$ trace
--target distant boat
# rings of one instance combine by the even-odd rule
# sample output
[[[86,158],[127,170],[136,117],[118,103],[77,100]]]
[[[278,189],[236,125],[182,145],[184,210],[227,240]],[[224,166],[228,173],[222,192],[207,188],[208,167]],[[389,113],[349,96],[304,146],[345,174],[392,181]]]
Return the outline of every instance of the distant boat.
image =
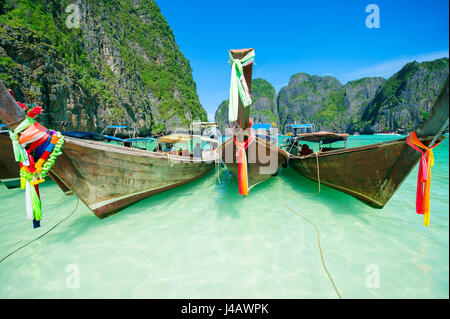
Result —
[[[264,139],[272,143],[277,145],[277,135],[272,134],[273,124],[265,123],[257,123],[253,124],[252,129],[254,132],[255,136],[259,138]]]
[[[154,152],[65,136],[62,155],[58,157],[54,165],[50,171],[53,178],[75,193],[93,212],[98,218],[103,218],[115,213],[136,202],[149,196],[162,192],[198,179],[214,169],[217,155],[201,158],[173,155],[160,152]],[[0,80],[0,119],[6,124],[9,129],[13,129],[26,117]]]
[[[381,208],[385,205],[418,162],[421,154],[408,145],[405,138],[379,143],[350,148],[332,148],[330,145],[338,141],[346,141],[348,134],[336,134],[328,132],[319,132],[315,133],[301,134],[294,137],[298,146],[303,141],[318,143],[319,152],[306,154],[302,152],[292,153],[288,164],[298,173],[308,178],[351,195],[376,208]],[[422,142],[429,147],[446,138],[441,133],[448,127],[449,119],[449,82],[448,78],[432,110],[429,118],[416,131],[417,135]],[[330,144],[328,148],[323,147],[324,144]]]
[[[352,135],[356,136],[360,136],[360,133],[358,132],[354,132],[354,134]]]
[[[390,136],[400,136],[402,135],[395,132],[386,132],[384,133],[376,133],[373,135],[387,136],[385,135]]]
[[[277,174],[278,170],[289,154],[285,151],[272,144],[268,141],[257,136],[252,137],[253,131],[247,129],[251,127],[249,115],[250,110],[250,106],[244,108],[240,98],[239,103],[237,127],[234,130],[232,137],[220,145],[219,149],[223,161],[233,176],[239,180],[239,161],[237,155],[238,150],[237,143],[243,144],[250,139],[248,146],[245,151],[247,159],[246,162],[246,170],[248,191],[255,186]],[[247,87],[251,91],[252,68],[253,64],[251,63],[242,67]],[[229,50],[234,59],[242,59],[254,49],[240,49],[238,50]],[[259,154],[267,154],[267,158],[262,158]],[[273,162],[277,164],[272,167]],[[244,197],[247,194],[243,193]]]

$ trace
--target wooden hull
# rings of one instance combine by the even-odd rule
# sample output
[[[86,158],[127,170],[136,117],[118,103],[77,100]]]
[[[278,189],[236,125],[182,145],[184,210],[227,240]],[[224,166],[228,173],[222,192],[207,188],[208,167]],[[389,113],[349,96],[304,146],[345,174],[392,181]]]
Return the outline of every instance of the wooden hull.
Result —
[[[197,159],[154,152],[98,142],[65,137],[62,154],[58,157],[49,173],[59,186],[72,190],[100,219],[108,216],[144,198],[187,183],[203,176],[214,169],[217,154],[209,158]],[[10,130],[14,129],[26,116],[0,81],[0,118]]]
[[[292,156],[289,160],[289,165],[298,173],[314,181],[318,181],[318,172],[320,177],[320,183],[354,196],[371,206],[377,208],[382,208],[389,200],[417,163],[420,157],[418,152],[407,145],[405,139],[398,140],[335,151],[319,153],[318,158],[313,154],[303,157]],[[319,173],[317,168],[318,161]]]
[[[282,150],[265,140],[256,137],[255,139],[249,146],[246,151],[247,156],[248,182],[249,191],[254,186],[270,178],[277,173],[282,164],[289,155],[286,151]],[[236,157],[237,148],[232,139],[229,139],[221,145],[220,150],[222,159],[225,164],[233,175],[238,179],[238,161]]]
[[[9,136],[0,133],[0,181],[4,183],[7,188],[15,188],[20,187],[20,183],[19,172],[20,169],[19,164],[15,160],[11,142]]]
[[[276,146],[272,145],[266,140],[255,137],[246,150],[247,162],[248,190],[260,183],[268,179],[277,173],[279,168],[289,155],[286,151],[280,149]],[[242,142],[251,134],[250,114],[250,106],[244,107],[240,98],[238,101],[238,111],[236,125],[233,134],[238,141]],[[237,149],[232,138],[221,145],[220,150],[222,159],[232,174],[238,179],[238,170]],[[243,73],[249,92],[251,92],[251,84],[253,63],[243,66]],[[241,49],[237,50],[229,50],[234,59],[242,59],[254,49]]]
[[[99,218],[104,218],[144,198],[187,183],[203,176],[213,169],[215,165],[214,158],[209,161],[171,155],[170,160],[166,154],[147,151],[97,142],[69,138],[65,138],[63,153],[57,160],[52,170],[53,174],[72,190]]]
[[[406,138],[402,139],[352,148],[322,152],[305,156],[291,156],[288,163],[295,171],[308,178],[321,183],[356,197],[372,207],[383,208],[420,159],[420,154],[406,143]],[[416,131],[417,135],[424,144],[429,146],[436,141],[439,141],[446,137],[440,135],[449,124],[449,81],[448,78],[432,110],[431,115]]]

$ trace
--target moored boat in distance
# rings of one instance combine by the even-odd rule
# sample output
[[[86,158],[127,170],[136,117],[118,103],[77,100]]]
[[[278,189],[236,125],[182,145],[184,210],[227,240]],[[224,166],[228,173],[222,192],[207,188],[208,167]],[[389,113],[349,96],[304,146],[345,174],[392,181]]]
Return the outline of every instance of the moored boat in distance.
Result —
[[[419,161],[420,153],[415,150],[407,144],[405,138],[390,141],[350,148],[324,148],[320,146],[317,152],[303,153],[292,152],[288,164],[298,173],[308,178],[351,195],[376,208],[383,208]],[[449,82],[448,77],[428,119],[415,131],[421,142],[429,148],[445,138],[441,133],[448,127],[449,119]],[[317,142],[321,145],[346,140],[346,136],[342,134],[335,134],[327,132],[317,132],[319,133],[300,134],[297,139],[297,150],[302,148],[298,145],[302,141]]]
[[[62,153],[57,159],[50,171],[52,178],[54,177],[75,193],[93,212],[99,218],[107,217],[144,198],[187,183],[203,176],[215,168],[216,152],[211,156],[198,158],[168,154],[163,152],[155,152],[66,136]],[[21,122],[26,116],[0,80],[0,118],[11,131]]]
[[[387,132],[383,133],[376,133],[372,135],[387,136],[401,136],[401,134],[394,132]]]
[[[290,154],[274,145],[265,138],[257,137],[252,129],[252,123],[249,117],[250,105],[243,107],[242,98],[238,98],[237,119],[230,138],[219,146],[219,150],[223,161],[233,176],[237,177],[239,184],[239,193],[246,196],[251,188],[275,175],[282,164]],[[242,73],[243,77],[238,81],[248,88],[248,93],[251,93],[251,83],[253,62],[249,62],[241,61],[253,54],[254,49],[239,49],[237,50],[230,50],[230,61],[233,69],[235,66],[231,60],[239,60],[242,65]],[[240,72],[235,70],[231,72]]]

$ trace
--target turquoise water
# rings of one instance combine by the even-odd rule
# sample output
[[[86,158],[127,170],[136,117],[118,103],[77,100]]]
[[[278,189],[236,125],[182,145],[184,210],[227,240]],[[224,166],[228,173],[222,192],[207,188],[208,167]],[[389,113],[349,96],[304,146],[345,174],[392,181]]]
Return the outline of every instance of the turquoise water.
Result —
[[[220,172],[220,184],[214,172],[195,182],[146,199],[105,220],[99,220],[80,201],[76,210],[77,198],[65,196],[52,181],[46,182],[41,188],[44,212],[43,227],[35,230],[25,216],[24,194],[20,189],[9,190],[0,184],[0,259],[21,246],[40,236],[68,216],[61,224],[47,234],[0,262],[0,298],[338,298],[337,294],[323,267],[314,227],[289,209],[313,222],[320,230],[320,242],[326,266],[342,298],[449,298],[449,144],[447,140],[435,149],[435,166],[432,171],[431,227],[423,227],[423,216],[416,214],[414,206],[417,172],[417,166],[383,210],[372,209],[354,198],[324,186],[318,194],[317,184],[300,176],[289,168],[281,171],[276,177],[255,187],[247,198],[239,197],[237,182],[224,167]],[[349,147],[398,138],[389,136],[351,136]]]

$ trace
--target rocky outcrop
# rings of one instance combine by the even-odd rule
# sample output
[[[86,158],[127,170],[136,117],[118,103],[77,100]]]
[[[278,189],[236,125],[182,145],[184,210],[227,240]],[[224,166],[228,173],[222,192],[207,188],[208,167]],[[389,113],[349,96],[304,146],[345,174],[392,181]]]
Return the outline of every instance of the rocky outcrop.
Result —
[[[251,93],[252,97],[252,103],[250,111],[250,115],[254,120],[255,123],[274,123],[279,127],[279,119],[276,101],[276,95],[275,88],[267,81],[258,77],[252,81]],[[220,126],[221,130],[228,125],[228,100],[226,100],[221,103],[216,111],[214,119]]]
[[[5,14],[0,16],[0,77],[7,87],[11,88],[19,101],[40,103],[45,109],[44,124],[57,128],[98,131],[108,124],[122,124],[135,128],[139,134],[144,135],[166,131],[178,126],[187,127],[193,119],[207,120],[206,112],[200,105],[189,62],[180,51],[175,41],[173,33],[153,0],[104,0],[94,1],[81,0],[73,2],[79,10],[79,28],[68,28],[66,20],[70,14],[64,12],[70,2],[59,0],[25,1],[6,1],[3,8]]]
[[[344,117],[345,119],[344,123],[346,127],[345,130],[348,131],[352,124],[357,121],[361,116],[361,114],[367,106],[372,100],[377,92],[380,88],[386,81],[384,78],[378,77],[366,77],[361,79],[347,82],[344,86],[345,93],[344,104],[346,108]]]
[[[263,79],[259,78],[252,81],[252,100],[253,102],[251,106],[250,115],[253,119],[255,123],[274,123],[279,127],[279,118],[277,106],[276,101],[276,95],[275,88],[267,81]]]
[[[419,63],[415,61],[407,64],[398,72],[388,79],[383,85],[369,104],[362,110],[360,119],[348,129],[351,132],[358,130],[366,134],[370,134],[378,132],[393,131],[407,132],[413,130],[421,125],[426,118],[430,115],[430,111],[449,73],[449,61],[447,57],[433,61]]]
[[[300,73],[291,77],[288,86],[281,89],[278,98],[278,110],[282,127],[289,123],[314,123],[317,130],[325,130],[337,132],[345,132],[348,126],[361,109],[369,103],[378,89],[385,80],[381,78],[365,78],[342,85],[336,78],[329,76],[312,76],[304,73]]]
[[[326,130],[336,132],[346,132],[353,133],[357,131],[367,134],[390,131],[408,132],[416,128],[429,116],[430,110],[448,74],[448,57],[433,61],[420,63],[416,62],[409,63],[387,80],[379,77],[369,77],[347,82],[344,86],[335,78],[331,76],[312,76],[305,73],[299,73],[292,76],[287,86],[282,88],[276,98],[276,109],[271,99],[275,94],[272,86],[264,80],[258,79],[254,80],[252,84],[254,88],[263,87],[268,89],[262,90],[255,88],[252,92],[255,101],[251,111],[256,123],[274,122],[282,129],[289,123],[313,123],[317,130]],[[216,112],[216,121],[224,124],[228,113],[228,101],[223,101]],[[267,92],[263,99],[260,91]]]
[[[335,118],[344,112],[344,94],[341,83],[335,78],[330,76],[311,76],[305,73],[299,73],[294,75],[290,78],[288,86],[282,88],[279,93],[278,98],[278,111],[280,115],[280,121],[283,127],[288,123],[314,123],[317,128],[328,128],[336,131],[336,127],[332,127],[331,122],[339,120]]]
[[[220,130],[223,132],[226,127],[229,127],[228,114],[229,99],[222,101],[215,113],[214,120],[219,126]]]

